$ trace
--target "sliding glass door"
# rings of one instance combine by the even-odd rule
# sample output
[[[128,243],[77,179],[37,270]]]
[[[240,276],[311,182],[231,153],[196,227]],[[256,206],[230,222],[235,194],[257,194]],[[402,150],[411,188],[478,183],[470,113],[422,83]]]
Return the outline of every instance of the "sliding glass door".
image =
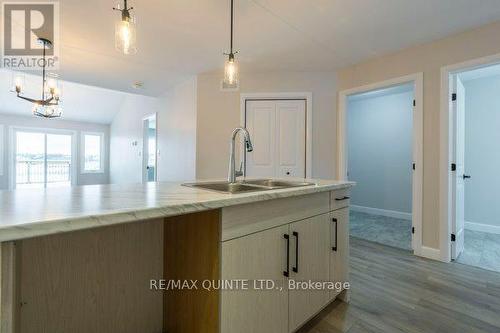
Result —
[[[15,133],[15,181],[14,183],[16,188],[42,188],[60,186],[70,186],[72,182],[72,134],[61,134],[16,130]]]

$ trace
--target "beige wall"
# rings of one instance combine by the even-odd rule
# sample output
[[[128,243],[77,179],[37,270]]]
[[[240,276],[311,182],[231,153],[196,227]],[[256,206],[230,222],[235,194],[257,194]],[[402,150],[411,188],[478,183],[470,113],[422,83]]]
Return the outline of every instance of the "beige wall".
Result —
[[[336,81],[334,73],[321,73],[289,72],[285,73],[249,74],[244,72],[241,76],[241,92],[220,92],[220,85],[221,73],[198,75],[197,145],[197,178],[202,179],[227,177],[227,171],[230,135],[233,129],[240,125],[240,93],[303,92],[313,92],[313,121],[312,176],[318,178],[334,178],[336,173],[334,160],[336,141],[335,133],[336,125],[335,109],[336,101]]]
[[[439,248],[439,167],[440,155],[439,151],[440,129],[440,69],[444,66],[490,55],[500,53],[500,22],[456,35],[431,43],[407,49],[394,54],[381,57],[338,71],[338,91],[418,72],[424,72],[424,164],[423,237],[423,245],[432,248]]]

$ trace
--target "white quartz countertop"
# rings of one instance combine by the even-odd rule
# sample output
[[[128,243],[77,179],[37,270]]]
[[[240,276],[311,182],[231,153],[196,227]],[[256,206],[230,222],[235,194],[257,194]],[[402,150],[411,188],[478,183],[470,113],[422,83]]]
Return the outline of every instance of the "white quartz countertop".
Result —
[[[334,190],[353,186],[352,182],[312,179],[307,181],[317,184],[312,186],[237,194],[225,194],[182,186],[178,183],[163,182],[142,184],[112,185],[94,185],[59,188],[35,189],[22,189],[11,191],[0,191],[0,242],[110,225],[185,214],[235,205]]]

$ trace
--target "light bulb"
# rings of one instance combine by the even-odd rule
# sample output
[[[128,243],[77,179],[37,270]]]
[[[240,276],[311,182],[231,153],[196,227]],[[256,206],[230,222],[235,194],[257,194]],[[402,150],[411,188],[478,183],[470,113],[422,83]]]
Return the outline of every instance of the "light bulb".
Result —
[[[136,30],[135,19],[129,18],[124,20],[120,20],[116,23],[115,32],[115,45],[116,49],[126,55],[131,55],[137,53],[136,42]]]
[[[19,73],[13,73],[12,86],[12,91],[13,91],[19,94],[22,93],[22,92],[24,88],[24,75]]]
[[[238,65],[234,57],[230,55],[228,59],[225,64],[225,66],[224,83],[228,85],[236,85],[238,82],[238,78],[239,74],[238,69]]]

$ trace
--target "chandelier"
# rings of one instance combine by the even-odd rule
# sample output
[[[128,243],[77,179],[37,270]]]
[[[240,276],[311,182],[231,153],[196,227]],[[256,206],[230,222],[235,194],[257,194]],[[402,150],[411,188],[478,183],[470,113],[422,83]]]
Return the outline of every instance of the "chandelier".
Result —
[[[41,99],[30,98],[23,95],[23,86],[24,84],[22,75],[16,75],[15,80],[15,90],[17,97],[27,101],[33,103],[33,110],[32,108],[33,115],[46,118],[56,118],[62,116],[62,110],[59,104],[60,102],[60,91],[57,84],[57,77],[53,75],[47,75],[46,70],[47,63],[46,58],[46,50],[53,46],[50,40],[43,38],[38,38],[37,40],[43,47],[42,78],[42,86]]]

